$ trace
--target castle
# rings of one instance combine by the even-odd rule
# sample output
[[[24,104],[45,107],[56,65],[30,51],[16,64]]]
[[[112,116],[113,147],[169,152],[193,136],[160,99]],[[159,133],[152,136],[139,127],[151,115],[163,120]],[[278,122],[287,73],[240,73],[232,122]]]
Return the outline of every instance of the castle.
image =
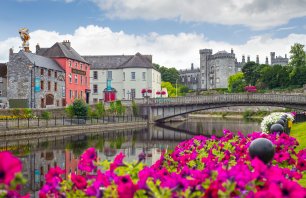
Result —
[[[249,56],[247,56],[247,61],[244,54],[242,57],[242,61],[238,62],[233,49],[232,48],[230,53],[226,51],[220,51],[214,54],[213,53],[212,49],[199,49],[200,57],[200,68],[194,68],[194,64],[191,64],[191,69],[180,70],[180,83],[186,85],[189,89],[196,90],[205,90],[223,88],[228,88],[228,80],[229,76],[241,71],[242,68],[246,63],[251,61]],[[280,56],[275,56],[275,52],[271,52],[270,55],[271,62],[270,63],[267,56],[265,60],[265,64],[270,65],[276,65],[276,64],[284,66],[288,64],[288,59],[286,54],[284,58]],[[259,57],[257,54],[255,62],[259,65]]]

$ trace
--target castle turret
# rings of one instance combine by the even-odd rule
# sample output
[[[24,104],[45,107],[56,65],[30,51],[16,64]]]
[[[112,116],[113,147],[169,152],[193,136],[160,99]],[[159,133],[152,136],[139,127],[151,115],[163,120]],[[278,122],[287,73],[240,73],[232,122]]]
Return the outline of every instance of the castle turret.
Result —
[[[242,62],[244,65],[245,61],[245,55],[242,55]]]
[[[208,62],[209,56],[211,56],[213,52],[212,49],[201,49],[200,51],[199,49],[200,57],[200,63],[201,79],[201,89],[207,90],[208,88]]]
[[[273,65],[275,58],[275,52],[270,52],[271,65]]]
[[[259,64],[259,55],[256,55],[256,63]]]
[[[268,65],[269,65],[268,57],[266,57],[265,64]]]
[[[36,55],[40,49],[40,46],[37,42],[36,49]]]
[[[248,54],[247,58],[247,62],[250,62],[250,56]]]
[[[234,54],[234,51],[232,47],[231,50],[231,54]]]
[[[194,65],[195,64],[191,63],[191,70],[194,70]]]

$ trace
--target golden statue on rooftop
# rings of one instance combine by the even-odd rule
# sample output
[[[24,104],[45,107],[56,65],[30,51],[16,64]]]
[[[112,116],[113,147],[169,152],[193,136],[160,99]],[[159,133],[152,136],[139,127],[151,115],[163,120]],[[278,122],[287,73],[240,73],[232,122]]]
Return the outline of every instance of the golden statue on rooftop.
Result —
[[[29,31],[27,28],[20,28],[19,31],[20,37],[23,42],[22,45],[22,47],[25,49],[23,50],[28,52],[29,50],[29,42],[30,38]]]

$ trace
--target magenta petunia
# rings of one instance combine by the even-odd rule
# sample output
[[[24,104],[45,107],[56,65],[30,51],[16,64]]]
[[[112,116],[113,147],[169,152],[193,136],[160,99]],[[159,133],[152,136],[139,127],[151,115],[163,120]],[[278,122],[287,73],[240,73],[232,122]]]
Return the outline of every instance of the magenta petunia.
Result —
[[[71,181],[73,182],[77,189],[85,189],[87,186],[87,181],[84,177],[79,175],[71,174]]]
[[[11,181],[15,178],[16,173],[17,173],[21,172],[22,168],[22,164],[20,160],[9,152],[0,152],[0,184],[3,183],[7,185],[9,185]]]

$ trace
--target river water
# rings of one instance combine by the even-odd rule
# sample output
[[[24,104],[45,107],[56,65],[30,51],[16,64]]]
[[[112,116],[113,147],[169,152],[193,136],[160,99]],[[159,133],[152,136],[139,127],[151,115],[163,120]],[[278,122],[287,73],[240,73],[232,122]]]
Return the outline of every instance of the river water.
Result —
[[[190,138],[196,135],[214,136],[222,136],[224,128],[236,133],[239,131],[245,134],[260,130],[260,123],[257,121],[248,121],[240,119],[204,118],[192,118],[187,121],[161,124],[148,127],[139,128],[131,130],[117,130],[110,133],[91,133],[91,135],[74,136],[62,138],[57,138],[56,141],[42,141],[34,145],[22,145],[10,146],[10,150],[22,160],[23,164],[23,174],[28,181],[22,191],[31,193],[33,197],[43,184],[45,175],[50,167],[58,166],[66,170],[65,177],[74,172],[78,172],[77,165],[79,155],[86,149],[90,147],[95,147],[97,151],[100,160],[112,160],[118,153],[122,152],[126,156],[124,161],[132,162],[137,160],[139,154],[143,151],[146,155],[145,164],[150,165],[160,158],[162,149],[172,149],[180,142]]]

